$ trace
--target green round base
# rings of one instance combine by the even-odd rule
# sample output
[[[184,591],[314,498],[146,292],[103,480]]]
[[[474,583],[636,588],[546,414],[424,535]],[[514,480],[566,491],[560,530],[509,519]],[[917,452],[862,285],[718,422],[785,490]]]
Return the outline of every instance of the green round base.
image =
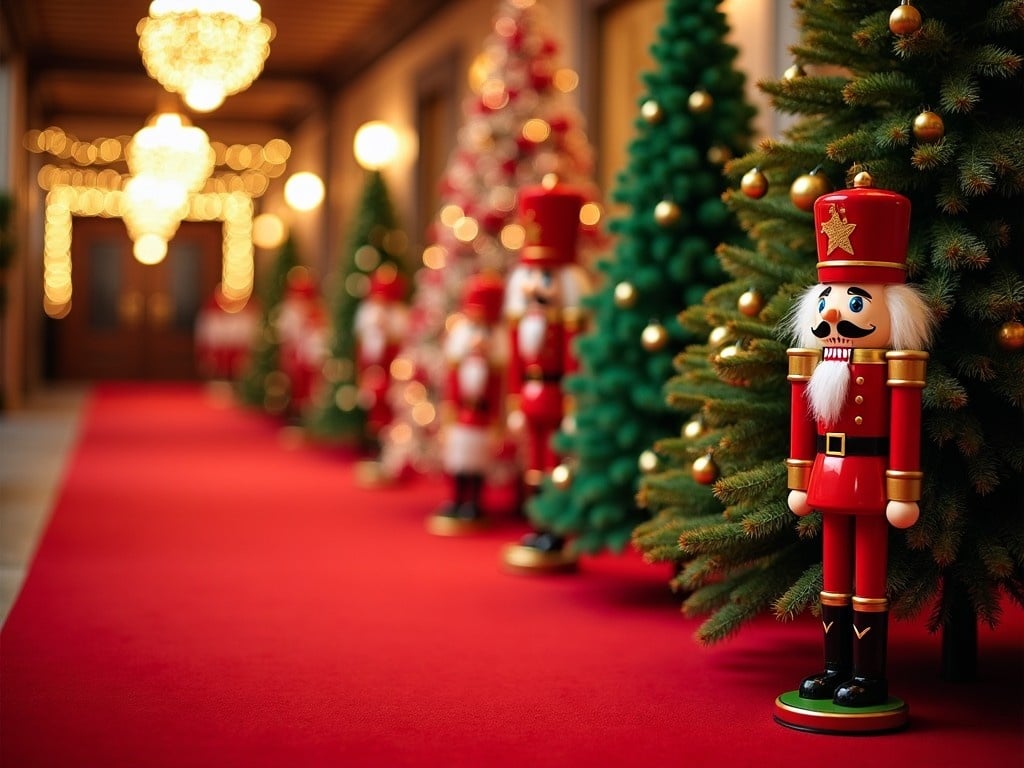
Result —
[[[896,731],[905,727],[909,720],[909,707],[903,700],[891,696],[884,704],[859,708],[839,706],[830,700],[804,699],[794,690],[782,694],[775,699],[774,719],[781,725],[798,730],[818,733],[851,735],[860,734],[877,734]]]

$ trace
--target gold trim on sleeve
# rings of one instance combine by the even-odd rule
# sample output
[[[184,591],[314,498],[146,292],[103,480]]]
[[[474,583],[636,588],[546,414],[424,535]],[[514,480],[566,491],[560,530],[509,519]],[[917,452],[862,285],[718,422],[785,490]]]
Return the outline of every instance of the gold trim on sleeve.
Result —
[[[805,491],[808,486],[809,474],[813,462],[810,460],[787,458],[785,463],[787,468],[787,483],[789,489]]]
[[[888,499],[896,501],[919,501],[921,497],[921,488],[923,476],[923,472],[917,471],[886,470],[886,494]]]

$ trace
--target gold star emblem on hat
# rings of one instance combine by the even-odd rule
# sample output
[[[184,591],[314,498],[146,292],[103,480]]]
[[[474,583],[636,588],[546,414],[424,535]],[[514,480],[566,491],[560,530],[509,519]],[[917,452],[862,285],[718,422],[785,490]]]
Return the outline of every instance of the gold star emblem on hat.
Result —
[[[821,225],[821,230],[828,238],[827,256],[837,249],[841,249],[850,255],[854,255],[854,249],[849,238],[858,225],[848,223],[845,216],[845,209],[840,211],[834,203],[829,206],[830,219]]]
[[[528,244],[537,244],[541,242],[542,232],[541,224],[537,220],[537,213],[533,210],[528,210],[524,217],[523,225],[525,232],[525,242]]]

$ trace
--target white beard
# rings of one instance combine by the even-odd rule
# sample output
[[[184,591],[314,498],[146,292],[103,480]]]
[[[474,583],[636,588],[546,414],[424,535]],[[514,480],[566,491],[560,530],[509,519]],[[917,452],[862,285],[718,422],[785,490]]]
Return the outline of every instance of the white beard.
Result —
[[[850,367],[845,361],[822,361],[815,368],[806,391],[809,405],[814,416],[827,427],[835,423],[839,416],[845,403],[850,381]]]
[[[458,365],[457,374],[460,393],[465,397],[473,400],[481,398],[485,393],[488,374],[487,362],[480,355],[470,355]]]
[[[547,319],[543,313],[527,313],[520,321],[518,327],[518,348],[529,357],[536,357],[542,348],[547,328]]]

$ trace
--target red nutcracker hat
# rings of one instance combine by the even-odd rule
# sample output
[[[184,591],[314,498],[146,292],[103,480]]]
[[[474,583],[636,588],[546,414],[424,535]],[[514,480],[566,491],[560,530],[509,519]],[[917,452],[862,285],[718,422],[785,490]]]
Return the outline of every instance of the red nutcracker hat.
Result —
[[[505,290],[503,282],[499,276],[493,273],[483,272],[470,277],[465,288],[462,308],[466,315],[473,320],[490,325],[496,324],[501,318]]]
[[[814,204],[814,216],[818,258],[817,268],[820,282],[865,283],[903,283],[906,279],[906,258],[908,246],[911,204],[907,197],[891,191],[872,188],[870,175],[861,172],[855,179],[854,188],[828,193],[817,198]]]
[[[519,220],[526,232],[525,241],[520,253],[520,261],[525,264],[532,264],[557,266],[575,262],[577,254],[577,242],[580,224],[579,216],[584,200],[582,194],[569,186],[556,183],[552,186],[533,186],[519,189]]]
[[[388,302],[398,302],[403,300],[405,296],[405,282],[395,266],[388,262],[378,267],[371,275],[367,298],[375,298]]]

